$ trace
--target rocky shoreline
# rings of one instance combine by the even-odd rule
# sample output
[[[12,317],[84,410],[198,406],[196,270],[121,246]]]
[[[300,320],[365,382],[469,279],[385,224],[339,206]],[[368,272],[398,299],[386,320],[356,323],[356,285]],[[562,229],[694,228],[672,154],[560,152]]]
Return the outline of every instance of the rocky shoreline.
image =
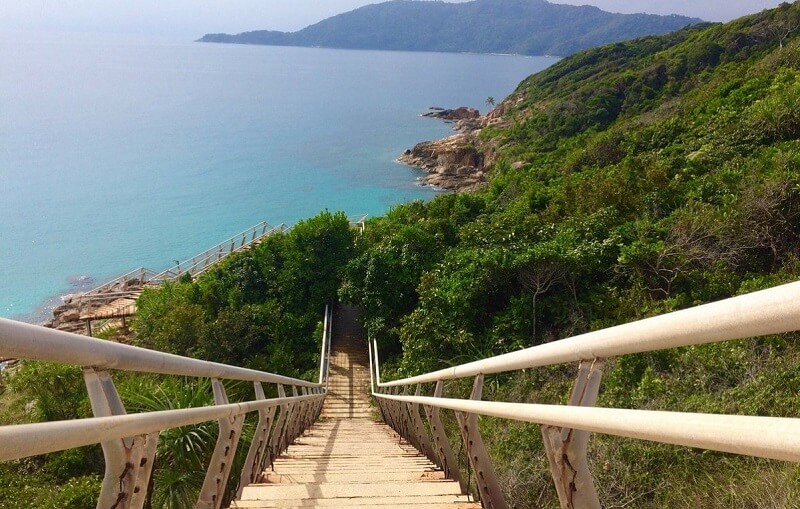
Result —
[[[453,123],[456,134],[440,140],[420,142],[397,158],[397,162],[426,171],[428,174],[421,179],[423,184],[450,191],[465,192],[476,190],[486,185],[488,168],[494,163],[493,152],[487,149],[479,137],[481,130],[498,118],[494,110],[484,117],[476,109],[464,107],[453,109],[433,108],[421,115]]]

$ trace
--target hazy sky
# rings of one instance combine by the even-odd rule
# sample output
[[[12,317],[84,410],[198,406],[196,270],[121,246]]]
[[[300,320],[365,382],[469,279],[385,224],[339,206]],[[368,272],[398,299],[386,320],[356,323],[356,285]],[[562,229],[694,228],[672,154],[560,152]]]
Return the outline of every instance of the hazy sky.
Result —
[[[74,31],[142,34],[191,39],[209,32],[223,32],[234,33],[257,29],[293,31],[335,14],[351,10],[377,1],[364,0],[130,0],[121,2],[105,0],[0,0],[0,31]],[[779,5],[780,0],[554,0],[552,3],[589,4],[614,12],[644,12],[662,14],[678,13],[698,17],[712,21],[724,21]]]

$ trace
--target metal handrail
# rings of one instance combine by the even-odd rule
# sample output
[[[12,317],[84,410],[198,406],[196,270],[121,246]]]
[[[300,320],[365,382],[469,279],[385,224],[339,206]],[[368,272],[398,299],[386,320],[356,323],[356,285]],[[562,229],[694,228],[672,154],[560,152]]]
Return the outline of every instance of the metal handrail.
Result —
[[[456,379],[483,374],[491,374],[550,365],[668,349],[800,330],[800,281],[768,289],[588,333],[481,360],[439,370],[431,373],[379,384],[381,388]]]
[[[323,325],[323,336],[322,340],[320,364],[319,377],[319,384],[328,387],[328,382],[330,363],[330,359],[332,335],[331,336],[333,317],[333,305],[327,304],[325,310]]]
[[[149,284],[158,284],[168,281],[173,281],[187,273],[194,277],[203,273],[215,264],[232,254],[240,251],[276,233],[284,233],[289,230],[284,223],[274,227],[266,222],[262,222],[244,231],[235,235],[219,244],[173,266],[155,275],[149,280]]]
[[[109,290],[120,284],[122,284],[130,280],[138,279],[143,284],[150,280],[157,273],[142,266],[127,273],[117,277],[82,294],[82,297],[90,297],[101,293],[104,294]]]
[[[499,402],[393,395],[379,395],[385,399],[519,421],[575,429],[671,444],[800,463],[800,419],[758,416],[730,415],[586,407]]]
[[[320,384],[259,371],[189,358],[101,340],[0,318],[0,352],[1,356],[79,365],[83,367],[83,374],[94,418],[9,426],[0,426],[0,461],[15,459],[98,443],[102,444],[106,469],[97,507],[116,507],[120,509],[139,509],[143,507],[155,457],[159,431],[218,419],[220,430],[196,507],[220,509],[232,467],[232,458],[239,443],[246,413],[258,411],[259,421],[240,479],[240,487],[255,481],[262,469],[318,418],[327,392]],[[108,371],[115,370],[211,378],[215,406],[126,415],[124,406]],[[222,380],[244,380],[253,382],[255,397],[252,401],[230,404]],[[276,384],[279,397],[271,399],[265,397],[262,382]],[[292,396],[286,397],[284,385],[291,387]],[[278,407],[281,411],[277,422],[272,425]]]
[[[282,405],[298,403],[319,398],[317,394],[302,396],[288,397],[196,408],[160,411],[126,415],[4,426],[0,426],[0,443],[4,444],[0,451],[0,461],[6,461],[38,455],[156,432],[166,429],[192,425],[214,420],[233,417],[255,411],[273,408]]]
[[[604,362],[608,357],[762,336],[800,330],[800,281],[776,287],[589,333],[522,350],[391,382],[381,382],[377,342],[370,344],[370,368],[377,384],[372,392],[386,422],[411,442],[423,446],[431,440],[420,422],[419,405],[425,407],[433,437],[439,445],[448,440],[441,431],[438,409],[448,409],[456,412],[470,463],[479,475],[478,492],[494,507],[506,507],[478,428],[477,414],[542,425],[543,442],[562,508],[600,507],[586,456],[589,434],[593,432],[764,458],[800,462],[800,419],[603,408],[595,408]],[[578,376],[568,405],[551,405],[481,401],[484,375],[559,364],[579,361]],[[472,395],[469,400],[442,398],[443,381],[475,376]],[[455,465],[448,446],[435,449],[440,465]],[[422,384],[436,382],[435,397],[421,396]],[[417,394],[407,395],[408,387],[414,386]]]
[[[98,369],[108,369],[194,377],[201,377],[294,385],[305,387],[319,387],[320,384],[245,368],[238,367],[207,361],[106,341],[102,341],[66,332],[0,318],[0,351],[3,355],[15,358],[88,366]]]
[[[367,213],[358,215],[348,216],[347,218],[351,228],[357,229],[359,233],[363,232],[365,228],[365,224],[368,217]]]

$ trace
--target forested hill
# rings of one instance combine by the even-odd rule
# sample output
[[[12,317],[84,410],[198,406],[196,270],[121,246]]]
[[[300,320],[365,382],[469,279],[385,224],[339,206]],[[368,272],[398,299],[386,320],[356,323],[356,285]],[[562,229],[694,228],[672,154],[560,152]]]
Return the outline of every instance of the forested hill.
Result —
[[[368,222],[363,232],[353,232],[344,214],[322,213],[227,259],[204,274],[147,290],[141,297],[130,343],[169,352],[312,379],[319,360],[324,305],[337,298],[359,306],[370,338],[379,343],[382,378],[417,374],[800,279],[800,2],[721,25],[701,26],[580,52],[527,79],[489,115],[463,148],[480,153],[490,177],[484,190],[439,195],[432,201],[403,204]],[[623,356],[606,360],[598,406],[710,413],[796,417],[800,406],[800,333]],[[592,434],[589,459],[595,484],[605,507],[727,509],[800,507],[798,465]],[[102,453],[98,445],[0,465],[0,507],[93,509],[102,478]],[[0,424],[73,419],[92,415],[80,367],[26,361],[0,379]],[[538,426],[482,417],[479,423],[506,498],[519,507],[559,507]],[[162,433],[149,497],[153,508],[192,507],[203,481],[202,474],[214,450],[216,423],[206,423],[179,433]],[[209,382],[143,375],[115,376],[116,385],[130,413],[213,404]],[[485,377],[484,400],[564,404],[575,380],[576,364]],[[447,382],[447,397],[469,397],[472,383]],[[253,389],[244,384],[229,387],[231,401],[239,401]],[[454,440],[460,434],[450,412],[444,425]],[[242,443],[233,464],[243,464],[248,447]]]
[[[800,4],[794,3],[723,25],[687,28],[676,33],[592,49],[564,59],[526,81],[489,116],[484,127],[467,146],[488,160],[489,182],[482,192],[441,195],[431,202],[406,204],[368,223],[346,275],[341,295],[361,306],[369,336],[377,340],[386,359],[384,377],[413,375],[799,279],[800,275]],[[608,360],[598,406],[794,417],[800,401],[800,335],[793,334],[629,356]],[[796,466],[593,435],[591,464],[601,499],[608,507],[800,507]],[[480,423],[509,500],[525,501],[521,506],[558,507],[538,429],[486,419]],[[484,399],[563,404],[575,377],[575,366],[561,366],[487,380]]]
[[[701,20],[676,15],[666,16],[638,14],[628,15],[608,13],[595,7],[559,5],[542,0],[479,0],[463,3],[449,3],[434,1],[397,0],[368,6],[329,18],[297,32],[290,33],[261,30],[241,33],[237,35],[207,34],[198,41],[209,42],[360,49],[524,54],[529,55],[567,55],[583,49],[642,36],[670,32]]]

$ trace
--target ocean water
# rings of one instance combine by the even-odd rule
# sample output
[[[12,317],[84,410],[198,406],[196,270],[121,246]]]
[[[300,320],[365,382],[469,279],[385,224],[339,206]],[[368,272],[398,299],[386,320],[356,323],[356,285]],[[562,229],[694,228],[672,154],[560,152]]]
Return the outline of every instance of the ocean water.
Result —
[[[451,126],[418,115],[429,107],[471,106],[484,110],[486,97],[504,98],[523,78],[552,64],[556,59],[488,55],[357,51],[122,40],[111,36],[0,34],[0,316],[39,322],[64,294],[83,290],[139,266],[161,269],[201,251],[261,221],[290,224],[325,209],[353,214],[380,214],[399,202],[431,198],[437,191],[418,185],[419,172],[393,162],[399,153],[419,141],[449,135]]]

